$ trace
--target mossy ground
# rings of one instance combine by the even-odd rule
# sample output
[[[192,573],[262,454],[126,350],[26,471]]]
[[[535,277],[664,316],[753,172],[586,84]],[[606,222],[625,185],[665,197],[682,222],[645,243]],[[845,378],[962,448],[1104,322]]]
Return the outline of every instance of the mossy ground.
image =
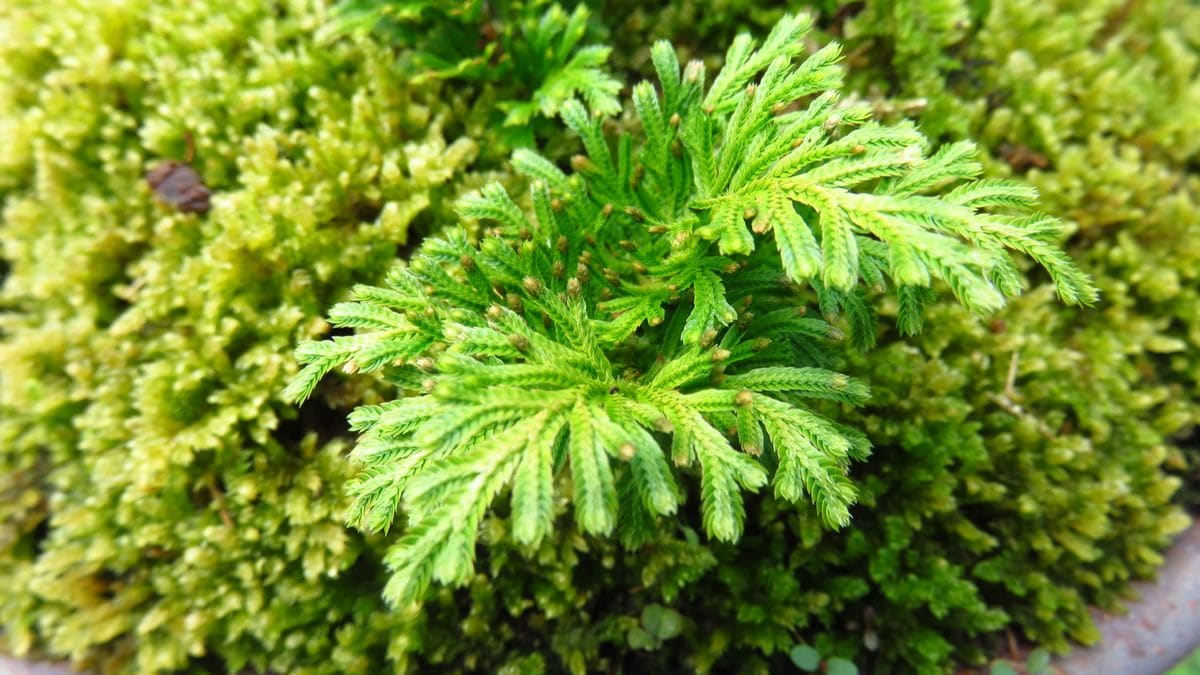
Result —
[[[810,511],[760,498],[742,544],[714,546],[696,536],[698,515],[685,511],[674,535],[633,553],[565,528],[531,556],[506,544],[504,518],[487,521],[477,581],[462,591],[439,590],[422,612],[392,612],[380,600],[380,548],[342,526],[346,410],[377,395],[372,381],[344,377],[296,413],[278,394],[295,369],[291,346],[326,329],[318,317],[354,283],[378,281],[413,229],[451,222],[454,197],[482,183],[481,171],[500,170],[480,119],[452,88],[407,83],[387,46],[368,40],[315,43],[325,5],[294,0],[272,10],[229,2],[121,4],[79,1],[54,6],[20,1],[0,17],[0,241],[5,268],[0,307],[0,611],[7,650],[48,654],[110,672],[275,670],[281,672],[484,671],[784,671],[788,646],[803,640],[880,672],[937,672],[990,654],[1004,629],[1057,648],[1095,636],[1084,607],[1119,603],[1127,580],[1150,575],[1184,518],[1173,500],[1195,504],[1196,397],[1200,390],[1200,187],[1194,174],[1200,145],[1200,9],[1184,0],[809,3],[826,35],[844,38],[854,87],[884,115],[912,116],[942,138],[976,137],[991,155],[988,171],[1036,184],[1046,208],[1076,225],[1068,246],[1101,286],[1104,300],[1095,310],[1065,310],[1034,274],[1029,295],[987,322],[941,306],[924,337],[907,343],[885,333],[877,350],[848,364],[874,387],[873,403],[854,417],[878,448],[856,476],[865,492],[847,531],[825,532]],[[713,59],[737,29],[761,30],[784,10],[762,2],[672,3],[660,12],[611,2],[594,12],[617,48],[618,70],[642,76],[652,34],[686,43],[694,56]],[[176,213],[156,202],[141,177],[154,162],[183,156],[185,131],[196,137],[197,166],[217,195],[205,217]],[[685,619],[680,635],[644,651],[628,647],[647,605],[671,607]]]

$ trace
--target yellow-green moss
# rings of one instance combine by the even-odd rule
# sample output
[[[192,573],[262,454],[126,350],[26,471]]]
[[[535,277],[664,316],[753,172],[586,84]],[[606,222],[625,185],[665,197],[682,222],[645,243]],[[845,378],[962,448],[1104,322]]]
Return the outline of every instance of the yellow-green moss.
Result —
[[[183,668],[204,658],[289,672],[373,672],[370,650],[391,637],[372,628],[378,609],[374,593],[358,590],[354,565],[366,545],[342,526],[344,465],[337,416],[321,417],[360,400],[365,391],[347,384],[298,414],[278,397],[295,368],[290,352],[295,340],[328,331],[319,314],[356,282],[377,280],[392,262],[415,220],[443,220],[455,194],[473,183],[463,174],[477,150],[474,141],[442,139],[435,90],[411,90],[392,71],[393,55],[367,40],[318,46],[310,35],[324,20],[323,4],[301,0],[270,6],[215,1],[192,3],[17,3],[0,20],[0,122],[3,257],[10,267],[3,288],[0,407],[0,602],[7,645],[19,654],[37,648],[106,670],[153,672]],[[195,167],[215,193],[210,213],[181,214],[155,201],[142,175],[158,161],[183,158],[186,133],[195,137]]]

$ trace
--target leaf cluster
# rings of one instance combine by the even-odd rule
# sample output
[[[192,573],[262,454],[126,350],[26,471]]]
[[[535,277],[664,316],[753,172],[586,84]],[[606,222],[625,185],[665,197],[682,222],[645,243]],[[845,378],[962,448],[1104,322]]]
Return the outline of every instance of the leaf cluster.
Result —
[[[538,0],[502,0],[494,3],[481,0],[458,0],[435,2],[428,0],[345,0],[337,5],[322,33],[327,39],[374,31],[402,49],[402,67],[411,73],[415,82],[432,79],[494,84],[502,88],[496,107],[505,114],[502,124],[512,127],[528,125],[536,116],[553,117],[569,99],[581,98],[593,109],[612,115],[619,111],[620,83],[604,69],[612,47],[584,43],[589,31],[590,12],[585,4],[578,4],[570,13],[560,5]]]

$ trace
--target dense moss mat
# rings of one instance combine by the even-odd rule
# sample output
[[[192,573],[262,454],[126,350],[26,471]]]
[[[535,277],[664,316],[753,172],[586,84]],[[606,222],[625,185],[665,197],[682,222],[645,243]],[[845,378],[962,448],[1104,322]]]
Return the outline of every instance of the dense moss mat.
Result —
[[[342,526],[343,444],[335,438],[347,406],[362,400],[361,385],[346,384],[298,413],[277,394],[296,369],[290,353],[296,339],[327,331],[319,316],[355,282],[377,280],[392,262],[414,218],[442,222],[476,149],[472,140],[443,141],[429,92],[410,91],[392,72],[392,56],[371,43],[318,46],[310,37],[324,19],[321,5],[301,1],[272,6],[212,1],[199,3],[20,3],[7,9],[0,25],[0,123],[3,256],[10,265],[3,292],[0,406],[0,547],[0,611],[9,648],[21,653],[34,648],[106,670],[149,672],[186,667],[197,659],[285,671],[372,671],[390,634],[375,629],[385,613],[376,594],[359,586],[371,563],[365,542]],[[184,157],[186,133],[195,137],[195,167],[215,192],[212,211],[197,218],[155,202],[142,176],[156,162]]]
[[[343,412],[374,397],[374,383],[352,377],[326,386],[297,413],[277,395],[293,372],[294,341],[327,331],[318,317],[355,282],[377,281],[414,228],[450,222],[453,196],[481,183],[470,161],[487,133],[457,88],[406,85],[386,47],[365,39],[316,44],[324,7],[294,0],[273,9],[209,0],[196,3],[17,3],[0,18],[0,240],[7,272],[0,303],[0,613],[7,650],[51,654],[108,672],[273,670],[279,672],[481,671],[788,672],[787,647],[808,641],[878,672],[938,672],[991,653],[1005,629],[1055,647],[1095,637],[1084,606],[1117,603],[1129,578],[1150,575],[1183,517],[1173,502],[1196,420],[1200,338],[1197,152],[1200,147],[1200,10],[1184,0],[1077,2],[913,0],[807,4],[828,36],[845,39],[852,83],[883,115],[914,115],[934,135],[977,138],[991,154],[990,173],[1022,177],[1040,188],[1044,206],[1078,226],[1068,245],[1105,294],[1096,310],[1066,311],[1042,284],[999,316],[983,323],[950,307],[936,309],[924,338],[904,343],[885,333],[878,350],[848,363],[876,392],[865,412],[834,411],[870,433],[877,451],[855,474],[864,491],[849,529],[831,534],[806,510],[758,498],[741,544],[714,547],[697,534],[700,514],[685,509],[674,535],[634,552],[564,529],[532,554],[511,548],[500,515],[485,522],[477,579],[463,591],[439,589],[422,609],[388,610],[381,601],[380,549],[342,526]],[[656,35],[687,43],[694,56],[716,60],[733,32],[768,26],[784,9],[768,2],[672,3],[660,11],[616,2],[595,5],[593,29],[613,43],[620,72],[645,74],[645,50]],[[156,204],[142,177],[158,160],[183,157],[185,131],[196,137],[196,166],[215,191],[213,210],[201,218]],[[680,634],[629,646],[648,609],[678,611]],[[442,139],[441,128],[476,139]]]

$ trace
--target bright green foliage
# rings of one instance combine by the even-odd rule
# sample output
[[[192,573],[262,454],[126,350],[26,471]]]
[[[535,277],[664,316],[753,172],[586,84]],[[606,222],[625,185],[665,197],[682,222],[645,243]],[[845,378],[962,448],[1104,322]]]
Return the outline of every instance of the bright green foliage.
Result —
[[[497,184],[462,202],[462,216],[498,224],[477,247],[460,230],[427,242],[412,263],[391,276],[387,288],[360,287],[355,301],[332,308],[329,321],[360,334],[303,344],[296,353],[307,365],[286,394],[303,401],[327,372],[346,362],[354,372],[387,368],[394,384],[427,393],[356,411],[351,423],[365,434],[354,456],[366,469],[352,487],[351,523],[376,531],[390,527],[402,503],[409,525],[386,559],[394,573],[385,595],[401,606],[421,599],[431,579],[461,585],[473,575],[477,530],[492,501],[511,485],[513,535],[520,544],[536,547],[552,530],[556,470],[569,464],[578,528],[605,536],[618,528],[623,542],[639,544],[653,533],[655,517],[675,515],[680,498],[664,453],[679,467],[699,467],[704,531],[716,540],[735,541],[745,525],[742,490],[756,491],[770,480],[776,495],[790,503],[808,497],[827,526],[845,526],[855,490],[846,476],[850,460],[866,457],[867,440],[798,404],[805,397],[861,404],[867,389],[844,376],[812,366],[813,333],[831,335],[832,328],[797,316],[805,297],[779,279],[810,283],[827,317],[844,310],[859,344],[873,343],[876,324],[865,294],[853,292],[860,276],[880,287],[888,277],[898,282],[901,326],[916,327],[933,278],[944,280],[967,308],[993,310],[1022,284],[1006,248],[1021,250],[1043,264],[1071,303],[1095,299],[1090,283],[1047,240],[1057,229],[1052,218],[990,215],[982,207],[1024,208],[1034,195],[1018,183],[969,181],[939,197],[923,195],[978,173],[969,145],[957,144],[924,158],[922,137],[909,125],[889,127],[867,122],[867,110],[837,104],[836,46],[795,63],[808,23],[802,18],[785,16],[758,49],[747,35],[735,39],[722,70],[707,87],[700,63],[681,71],[671,46],[660,42],[652,51],[662,96],[647,82],[633,88],[644,139],[635,150],[631,134],[620,135],[614,159],[600,114],[571,101],[563,106],[563,120],[581,137],[586,153],[571,160],[579,173],[569,178],[550,161],[523,150],[514,165],[533,177],[533,223]],[[789,104],[818,94],[806,108],[788,113]],[[670,435],[670,450],[661,449],[654,432]],[[765,466],[751,458],[768,450]]]
[[[831,524],[844,525],[853,491],[844,476],[846,461],[866,455],[865,441],[787,400],[793,397],[862,402],[867,390],[844,376],[820,369],[773,365],[796,355],[785,329],[804,319],[779,316],[767,330],[729,331],[721,342],[665,354],[654,348],[668,339],[670,327],[628,341],[642,319],[636,305],[614,320],[601,320],[587,311],[608,286],[575,276],[552,287],[537,282],[578,257],[566,236],[552,231],[549,239],[563,241],[561,257],[528,243],[516,252],[500,237],[489,237],[477,251],[461,235],[428,242],[409,268],[391,277],[389,289],[361,288],[356,302],[333,308],[331,321],[377,331],[302,347],[300,355],[313,362],[296,382],[305,388],[319,373],[346,359],[365,371],[383,364],[415,362],[411,371],[394,373],[395,381],[432,392],[355,412],[351,424],[366,433],[354,454],[368,469],[350,488],[357,500],[350,519],[373,530],[388,527],[402,498],[410,524],[388,562],[397,570],[388,597],[407,602],[419,597],[430,577],[461,584],[470,572],[478,523],[496,493],[511,481],[515,539],[534,547],[552,530],[553,468],[569,463],[578,524],[585,533],[610,534],[618,523],[617,492],[624,493],[621,534],[628,541],[644,540],[648,519],[675,514],[680,499],[668,463],[652,431],[672,431],[671,459],[678,465],[698,464],[704,479],[703,504],[706,530],[719,540],[737,539],[745,520],[739,488],[755,490],[766,483],[767,473],[745,453],[735,450],[717,423],[734,421],[763,448],[763,426],[779,462],[774,489],[794,501],[807,491]],[[485,303],[495,290],[519,311]],[[610,467],[610,456],[629,462],[624,471]],[[661,309],[650,306],[645,312],[661,319]],[[437,372],[425,383],[421,369]],[[710,384],[726,368],[730,375]],[[627,372],[641,366],[644,377]]]
[[[7,271],[0,300],[0,611],[6,650],[42,649],[104,671],[149,672],[205,667],[199,659],[280,672],[375,672],[371,652],[390,640],[379,604],[356,590],[356,562],[370,547],[342,527],[346,473],[335,423],[366,390],[362,383],[333,386],[299,414],[278,395],[296,369],[290,353],[296,340],[327,329],[319,314],[357,282],[381,278],[418,214],[451,199],[476,148],[470,140],[444,143],[426,91],[412,91],[390,74],[391,56],[370,42],[317,48],[308,37],[322,14],[319,6],[298,0],[273,8],[214,1],[191,3],[131,2],[10,3],[0,21],[0,189],[4,202],[0,234]],[[142,175],[162,159],[183,158],[185,132],[196,138],[195,168],[215,191],[211,213],[182,215],[154,201]]]
[[[698,234],[717,240],[722,254],[748,253],[756,244],[744,221],[751,218],[754,233],[771,233],[787,276],[794,281],[815,281],[832,294],[852,290],[860,277],[874,287],[890,276],[902,300],[901,326],[915,328],[931,277],[944,280],[962,304],[980,312],[993,311],[1020,288],[1019,272],[1004,249],[1019,250],[1047,268],[1066,302],[1088,304],[1096,299],[1090,284],[1051,243],[1061,233],[1056,219],[982,213],[982,209],[1001,207],[1019,211],[1029,206],[1036,195],[1026,186],[1003,180],[969,181],[938,199],[927,196],[981,173],[971,144],[947,145],[930,157],[924,157],[924,138],[909,125],[885,126],[868,122],[869,110],[861,105],[840,105],[834,91],[842,82],[835,44],[820,50],[798,67],[787,68],[778,58],[798,54],[803,43],[787,38],[807,31],[804,19],[780,23],[761,50],[752,54],[748,37],[737,38],[726,59],[727,65],[703,99],[690,107],[676,75],[662,75],[663,63],[673,63],[658,44],[651,55],[660,72],[665,105],[662,109],[648,84],[635,87],[634,99],[651,147],[641,162],[652,179],[667,180],[669,145],[654,138],[665,133],[668,116],[678,113],[685,121],[680,137],[691,161],[697,196],[687,206],[705,212]],[[825,91],[804,110],[780,114],[793,100]],[[603,175],[605,160],[594,163],[605,185],[620,185],[621,175]],[[727,111],[737,105],[726,120],[715,121],[708,113]],[[765,69],[760,83],[746,87],[751,77]],[[675,213],[658,216],[670,226]],[[964,248],[956,237],[973,245]]]
[[[388,41],[402,47],[402,67],[415,75],[415,80],[430,78],[493,84],[499,88],[497,108],[505,113],[504,126],[526,126],[536,114],[553,117],[565,102],[579,96],[593,109],[612,115],[621,110],[617,97],[621,84],[603,69],[611,51],[609,46],[581,44],[588,32],[589,10],[585,4],[578,4],[569,14],[561,5],[539,0],[453,0],[446,2],[423,0],[344,0],[336,6],[331,23],[323,29],[325,35],[334,36],[375,31]]]

